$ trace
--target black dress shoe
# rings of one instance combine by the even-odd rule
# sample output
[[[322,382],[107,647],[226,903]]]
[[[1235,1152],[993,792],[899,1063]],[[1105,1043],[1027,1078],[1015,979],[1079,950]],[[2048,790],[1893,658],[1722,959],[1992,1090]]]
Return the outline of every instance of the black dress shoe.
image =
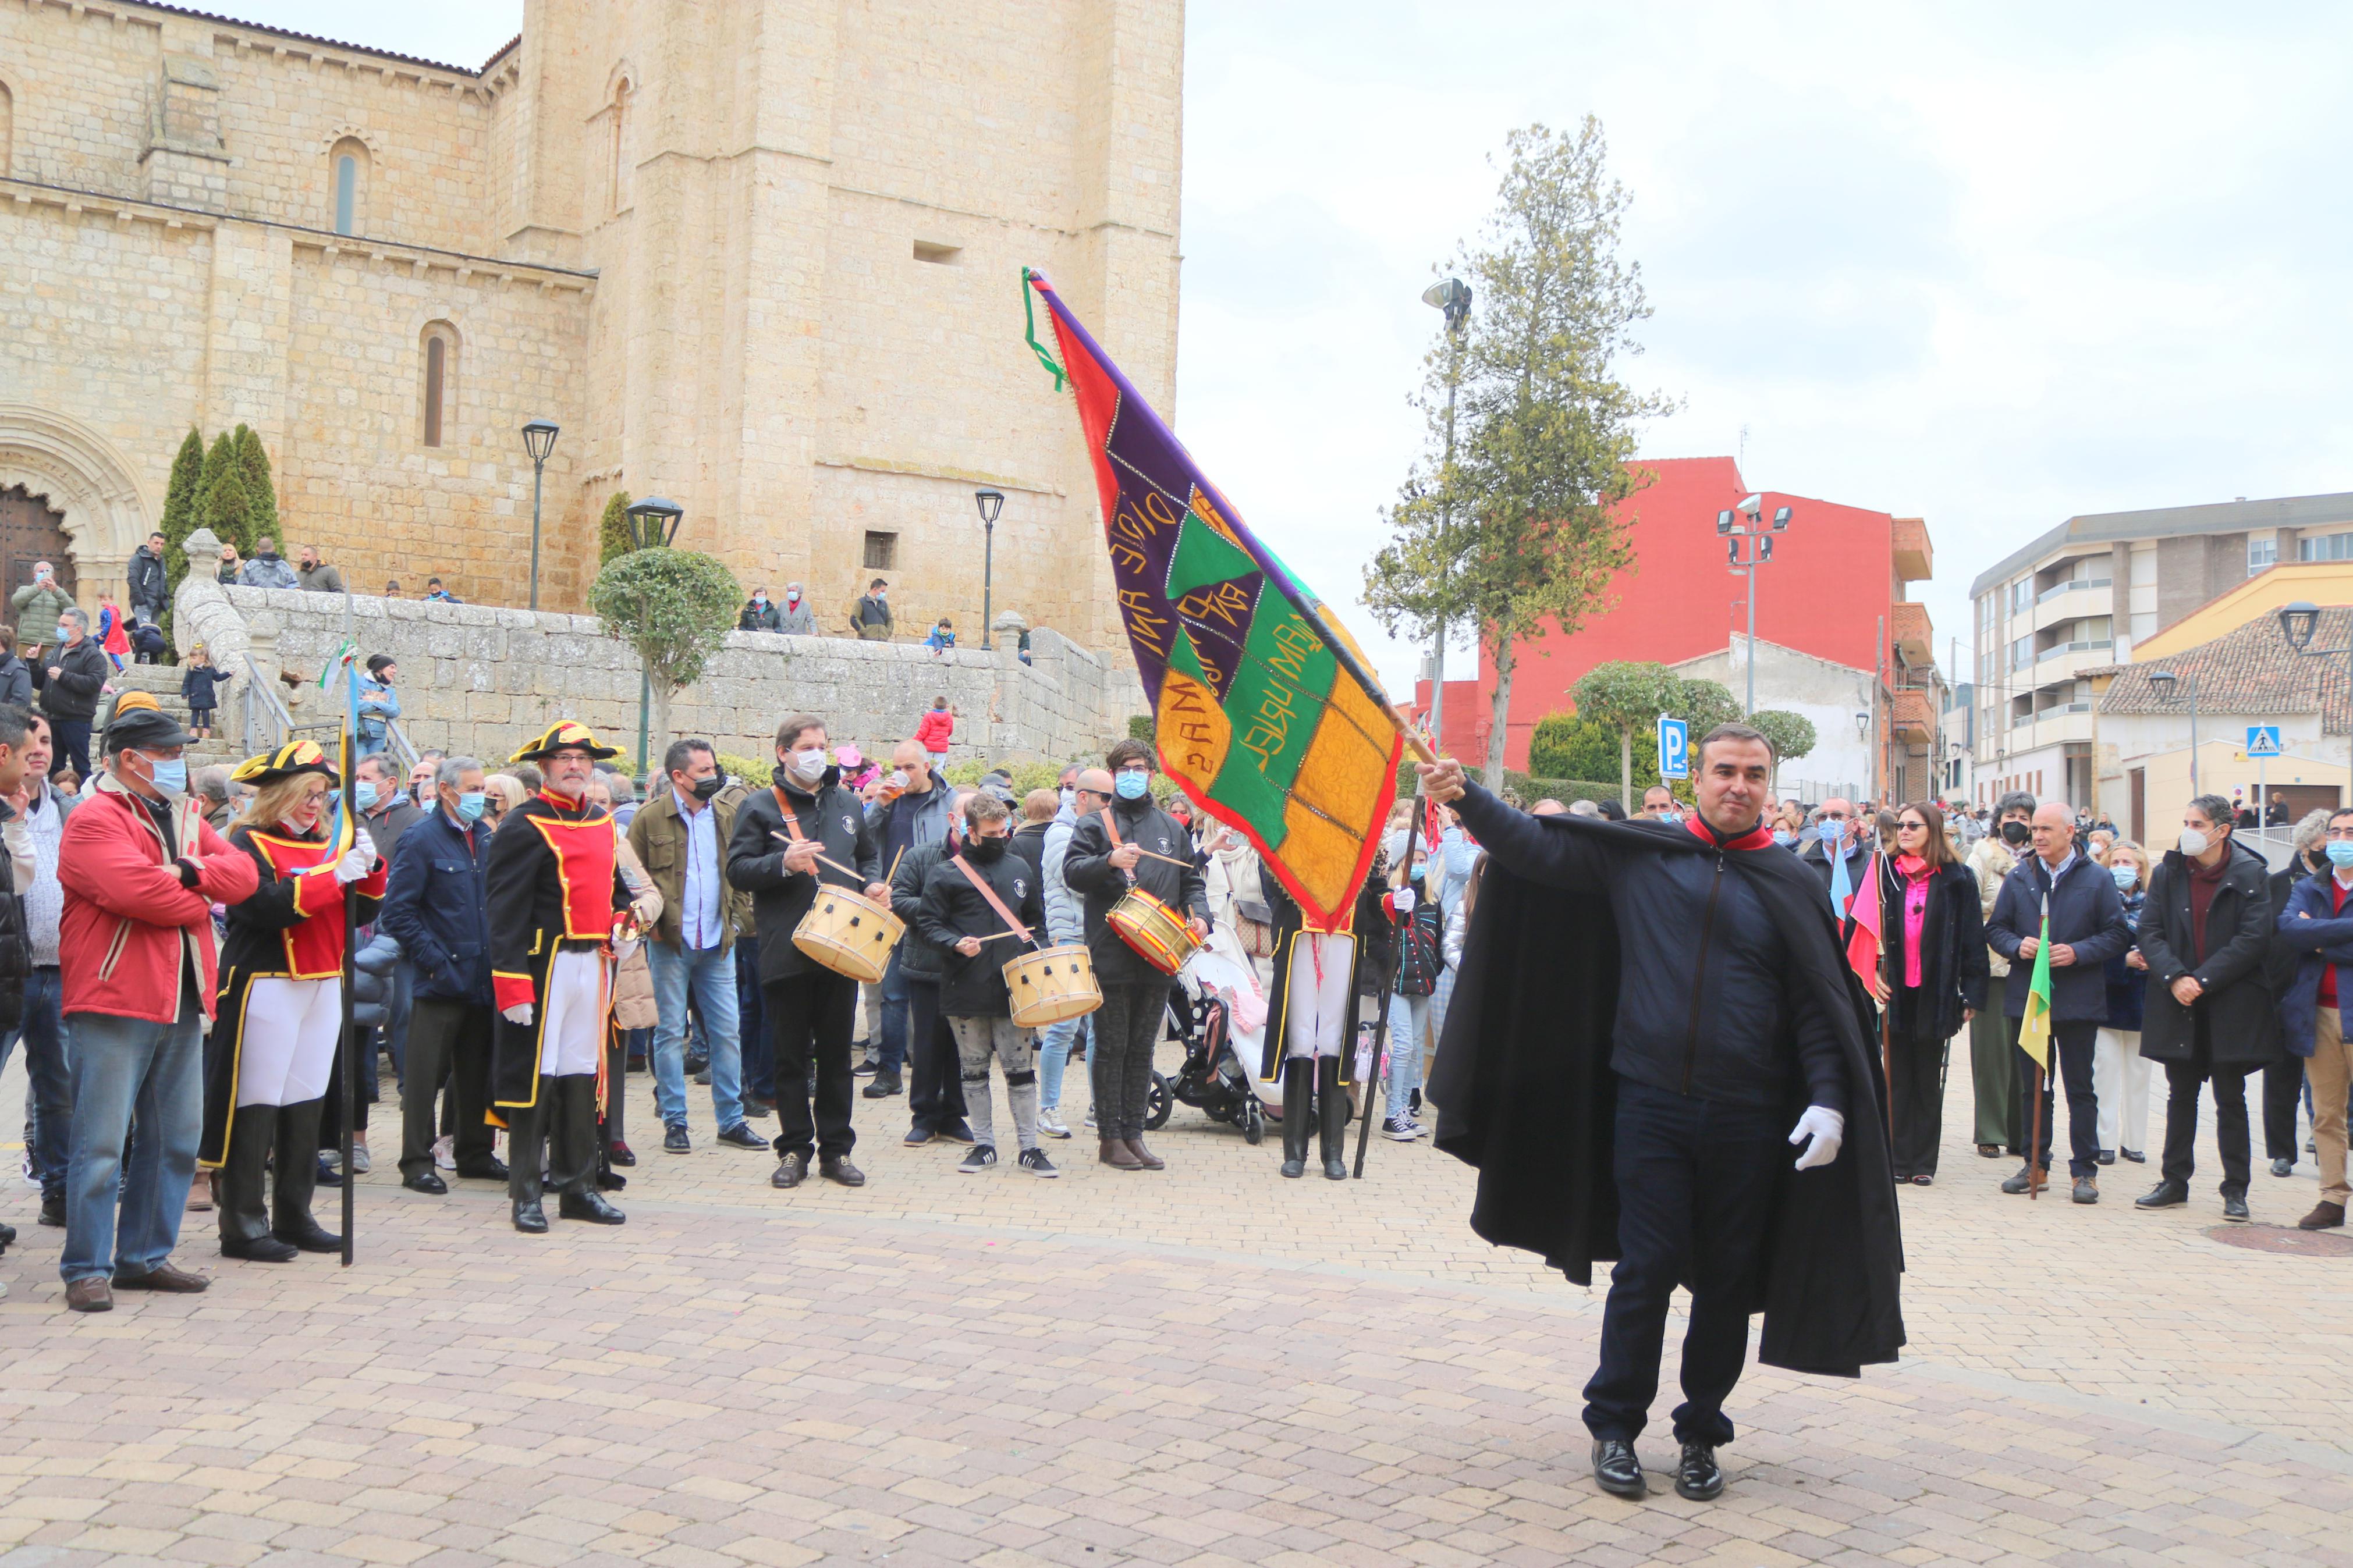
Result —
[[[1592,1467],[1595,1479],[1602,1489],[1612,1495],[1628,1498],[1640,1498],[1647,1495],[1647,1480],[1631,1442],[1621,1439],[1596,1439],[1592,1451]]]
[[[684,1153],[690,1152],[691,1147],[687,1127],[683,1122],[666,1126],[663,1145],[666,1152]]]
[[[633,1151],[623,1140],[615,1139],[611,1144],[607,1157],[612,1165],[633,1168],[637,1162]]]
[[[781,1156],[776,1169],[770,1177],[770,1186],[779,1189],[797,1188],[806,1179],[807,1158],[805,1154],[796,1152]]]
[[[37,1222],[41,1226],[60,1228],[64,1228],[67,1224],[65,1204],[62,1194],[53,1196],[44,1195],[40,1205]]]
[[[463,1163],[459,1165],[455,1173],[461,1178],[506,1182],[510,1173],[505,1163],[493,1158],[479,1163]]]
[[[343,1240],[340,1234],[327,1231],[312,1220],[305,1228],[272,1232],[275,1237],[304,1252],[316,1253],[340,1253]]]
[[[2270,1174],[2276,1178],[2284,1178],[2291,1176],[2294,1171],[2295,1163],[2293,1159],[2284,1157],[2272,1160],[2270,1163]]]
[[[548,1232],[549,1225],[540,1200],[533,1199],[516,1202],[512,1209],[512,1222],[516,1230],[529,1234],[543,1234]]]
[[[849,1187],[863,1187],[867,1179],[862,1172],[853,1164],[847,1155],[820,1156],[819,1173],[823,1178]]]
[[[2135,1201],[2135,1207],[2142,1209],[2158,1209],[2182,1205],[2188,1202],[2187,1189],[2183,1184],[2166,1180]]]
[[[1294,1179],[1303,1177],[1305,1168],[1303,1159],[1285,1159],[1280,1169],[1280,1173],[1282,1177]]]
[[[2096,1158],[2097,1163],[2102,1166],[2109,1166],[2115,1164],[2116,1157],[2114,1151],[2103,1149],[2098,1151]]]
[[[765,1119],[774,1115],[776,1108],[773,1100],[766,1098],[749,1094],[744,1094],[742,1100],[744,1114],[747,1118]]]
[[[871,1082],[860,1091],[863,1098],[876,1100],[896,1096],[904,1093],[901,1077],[897,1072],[878,1071]]]
[[[1696,1442],[1684,1442],[1682,1447],[1674,1484],[1676,1492],[1688,1500],[1713,1500],[1723,1492],[1725,1481],[1712,1446]]]
[[[2223,1216],[2229,1222],[2246,1223],[2251,1217],[2246,1197],[2243,1194],[2232,1193],[2223,1194]]]
[[[752,1130],[742,1121],[720,1131],[716,1136],[716,1142],[743,1149],[767,1149],[768,1142]]]
[[[2119,1157],[2125,1161],[2135,1163],[2146,1163],[2147,1157],[2145,1152],[2129,1149],[2119,1149]]]
[[[222,1239],[221,1249],[223,1256],[244,1260],[274,1263],[290,1262],[300,1256],[300,1248],[273,1236],[266,1235],[253,1238]]]
[[[407,1190],[429,1195],[445,1195],[448,1190],[446,1183],[437,1172],[428,1171],[417,1175],[405,1177],[401,1184]]]
[[[564,1193],[559,1198],[559,1216],[567,1220],[575,1220],[606,1226],[617,1226],[625,1223],[626,1215],[608,1202],[597,1192],[592,1191],[585,1194]]]

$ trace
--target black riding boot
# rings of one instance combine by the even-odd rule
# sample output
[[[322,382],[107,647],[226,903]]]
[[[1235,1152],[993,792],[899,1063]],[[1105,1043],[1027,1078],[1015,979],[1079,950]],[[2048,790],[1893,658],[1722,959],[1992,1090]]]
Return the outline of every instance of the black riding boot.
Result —
[[[517,1230],[535,1234],[546,1232],[548,1225],[542,1205],[543,1181],[551,1105],[557,1080],[542,1075],[537,1080],[532,1107],[504,1107],[509,1130],[508,1180],[513,1223]]]
[[[1344,1158],[1346,1129],[1349,1121],[1348,1098],[1339,1086],[1340,1063],[1338,1058],[1322,1058],[1316,1063],[1320,1110],[1321,1152],[1325,1177],[1335,1180],[1345,1180],[1349,1173]]]
[[[302,1251],[319,1253],[341,1252],[342,1237],[319,1226],[310,1210],[316,1187],[317,1163],[315,1155],[305,1157],[300,1152],[316,1148],[323,1108],[323,1099],[314,1099],[280,1108],[276,1113],[276,1143],[279,1150],[299,1152],[279,1157],[273,1184],[272,1232],[276,1238]]]
[[[265,1262],[287,1262],[298,1257],[298,1248],[271,1236],[264,1189],[264,1171],[270,1160],[278,1109],[270,1106],[249,1106],[234,1110],[226,1161],[221,1169],[216,1208],[221,1250],[226,1257]],[[305,1147],[281,1150],[280,1164],[291,1161],[308,1163],[315,1178],[316,1153]]]
[[[554,1089],[554,1118],[551,1136],[550,1182],[558,1188],[560,1217],[606,1225],[621,1225],[626,1216],[601,1195],[596,1180],[601,1144],[596,1101],[596,1076],[591,1073],[565,1076],[543,1081]]]
[[[1283,1159],[1280,1173],[1286,1178],[1303,1177],[1310,1140],[1311,1100],[1313,1090],[1312,1063],[1294,1058],[1282,1066],[1283,1103],[1282,1129]]]

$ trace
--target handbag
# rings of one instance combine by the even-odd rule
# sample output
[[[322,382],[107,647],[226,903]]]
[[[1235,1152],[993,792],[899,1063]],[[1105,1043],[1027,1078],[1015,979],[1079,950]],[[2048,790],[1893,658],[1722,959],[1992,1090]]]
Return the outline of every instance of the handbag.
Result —
[[[1276,942],[1271,908],[1262,901],[1237,899],[1232,905],[1238,939],[1246,955],[1252,958],[1271,958],[1275,954]]]

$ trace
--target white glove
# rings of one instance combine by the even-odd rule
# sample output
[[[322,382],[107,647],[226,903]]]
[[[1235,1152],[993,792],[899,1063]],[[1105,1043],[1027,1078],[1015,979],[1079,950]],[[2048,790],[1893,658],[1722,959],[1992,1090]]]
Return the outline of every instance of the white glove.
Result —
[[[1416,896],[1409,886],[1393,890],[1390,896],[1392,907],[1398,915],[1410,916],[1416,905]]]
[[[1793,1146],[1805,1145],[1795,1164],[1795,1169],[1801,1171],[1830,1164],[1835,1160],[1842,1145],[1843,1113],[1820,1106],[1809,1106],[1787,1141]]]
[[[639,940],[635,938],[617,938],[614,943],[614,952],[617,963],[626,963],[638,950],[640,945]]]
[[[365,878],[371,870],[374,857],[357,847],[348,851],[336,862],[333,876],[338,884],[347,885]]]
[[[379,855],[371,837],[366,828],[360,828],[355,831],[353,853],[364,854],[365,866],[371,869],[378,862]]]
[[[524,1002],[516,1004],[502,1010],[501,1016],[511,1022],[522,1026],[527,1026],[533,1021],[533,1006],[532,1003]]]

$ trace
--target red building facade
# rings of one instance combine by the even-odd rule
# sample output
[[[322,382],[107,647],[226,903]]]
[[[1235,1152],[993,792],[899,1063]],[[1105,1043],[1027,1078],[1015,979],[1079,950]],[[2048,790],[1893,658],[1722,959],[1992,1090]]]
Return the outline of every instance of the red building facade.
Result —
[[[1765,518],[1783,504],[1792,508],[1791,526],[1775,538],[1772,562],[1758,574],[1757,637],[1862,670],[1882,672],[1881,746],[1886,764],[1901,763],[1913,748],[1934,756],[1936,711],[1932,634],[1925,606],[1905,598],[1906,584],[1931,575],[1931,546],[1924,521],[1801,496],[1762,491]],[[1572,635],[1555,629],[1523,644],[1507,719],[1506,765],[1525,769],[1532,728],[1547,714],[1573,707],[1567,689],[1595,665],[1621,659],[1676,663],[1725,648],[1731,633],[1747,630],[1746,579],[1726,568],[1726,541],[1715,531],[1718,514],[1751,494],[1732,457],[1642,460],[1656,479],[1627,501],[1636,563],[1612,582],[1612,604]],[[1455,755],[1483,760],[1491,729],[1495,674],[1491,650],[1481,649],[1478,679],[1447,681],[1444,746]],[[1417,697],[1426,706],[1430,693],[1427,680],[1418,683]]]

